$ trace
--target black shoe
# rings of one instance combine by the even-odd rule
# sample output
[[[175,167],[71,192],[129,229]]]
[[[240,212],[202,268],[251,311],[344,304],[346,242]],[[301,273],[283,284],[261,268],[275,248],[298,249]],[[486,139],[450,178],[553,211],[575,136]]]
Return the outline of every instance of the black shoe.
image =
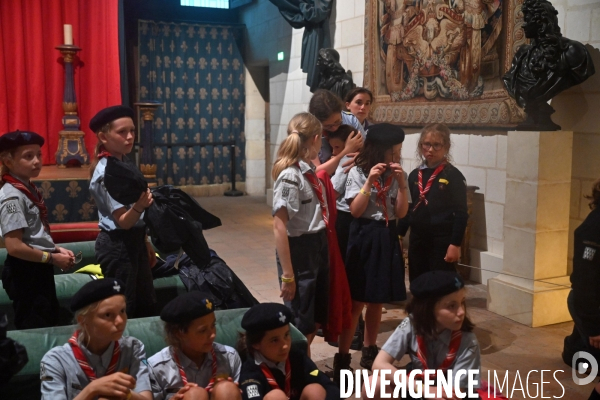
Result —
[[[340,380],[341,371],[344,370],[354,371],[350,366],[351,362],[351,354],[345,354],[337,353],[334,355],[333,370],[333,381],[339,385],[341,378]]]
[[[561,355],[564,362],[564,363],[570,367],[572,367],[572,359],[575,353],[576,353],[575,349],[572,348],[568,342],[569,336],[566,336],[564,340],[564,344],[563,351]]]
[[[362,356],[360,361],[360,365],[364,368],[370,370],[372,369],[373,362],[377,355],[379,351],[376,345],[370,345],[372,346],[363,347],[362,350]]]

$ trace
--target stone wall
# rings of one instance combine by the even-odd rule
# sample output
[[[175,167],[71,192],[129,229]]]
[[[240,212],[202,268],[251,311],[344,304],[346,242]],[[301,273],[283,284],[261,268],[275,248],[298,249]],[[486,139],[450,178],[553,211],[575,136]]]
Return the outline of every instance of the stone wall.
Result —
[[[502,268],[504,248],[503,239],[507,143],[506,132],[478,130],[453,131],[451,154],[457,167],[463,172],[469,185],[478,186],[473,207],[474,223],[471,242],[471,265],[490,271],[475,270],[471,277],[484,283]],[[275,6],[266,0],[260,0],[242,11],[242,21],[247,25],[249,34],[252,38],[248,43],[247,55],[248,63],[269,64],[271,133],[270,158],[274,160],[278,146],[285,137],[287,122],[295,113],[306,110],[311,95],[305,83],[305,77],[300,68],[300,57],[302,30],[293,30],[281,17]],[[600,147],[600,71],[581,86],[570,89],[555,98],[552,104],[557,111],[553,118],[566,130],[574,130],[570,228],[572,232],[589,212],[583,195],[589,193],[592,181],[600,177],[600,163],[598,159]],[[342,65],[353,72],[354,81],[359,86],[362,82],[364,58],[363,52],[365,0],[337,0],[332,16],[331,31],[334,47],[339,51]],[[567,37],[589,44],[596,66],[600,69],[600,0],[554,0],[563,34]],[[403,147],[403,166],[408,172],[416,166],[415,148],[418,135],[416,130],[407,130],[408,135]],[[286,51],[286,59],[283,63],[275,60],[278,51]],[[572,259],[572,244],[569,245],[569,259]],[[266,188],[273,184],[267,180]]]

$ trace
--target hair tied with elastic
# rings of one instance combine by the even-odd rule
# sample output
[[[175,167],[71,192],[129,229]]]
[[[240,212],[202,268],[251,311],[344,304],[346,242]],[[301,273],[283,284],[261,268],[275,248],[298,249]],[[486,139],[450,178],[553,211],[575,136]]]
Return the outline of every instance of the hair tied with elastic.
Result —
[[[295,134],[299,135],[299,131],[297,130],[293,130],[292,129],[291,134]]]

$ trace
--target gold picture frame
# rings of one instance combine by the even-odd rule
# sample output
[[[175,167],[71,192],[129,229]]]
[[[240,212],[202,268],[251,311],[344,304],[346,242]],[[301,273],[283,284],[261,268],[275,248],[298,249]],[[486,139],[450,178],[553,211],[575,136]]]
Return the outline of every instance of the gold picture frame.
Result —
[[[373,93],[375,101],[370,114],[373,122],[387,122],[408,126],[423,126],[430,123],[443,123],[456,128],[510,128],[524,120],[525,114],[504,89],[501,78],[509,69],[516,49],[526,41],[522,26],[521,0],[367,0],[365,14],[365,58],[364,83]]]

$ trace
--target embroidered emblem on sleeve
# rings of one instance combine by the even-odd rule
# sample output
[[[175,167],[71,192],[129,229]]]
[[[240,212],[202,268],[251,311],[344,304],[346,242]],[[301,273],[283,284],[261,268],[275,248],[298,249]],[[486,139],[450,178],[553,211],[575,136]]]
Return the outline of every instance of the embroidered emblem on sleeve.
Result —
[[[46,375],[46,370],[45,365],[44,363],[40,363],[40,380],[43,381],[52,381],[53,379],[53,377]]]
[[[283,187],[282,192],[282,196],[283,198],[287,198],[289,195],[290,190],[289,187]]]
[[[249,398],[259,397],[260,396],[257,385],[251,385],[246,388],[247,396]]]
[[[583,255],[583,259],[586,260],[592,261],[594,258],[596,251],[596,249],[589,247],[585,247]]]
[[[346,187],[347,187],[351,186],[353,181],[352,178],[348,178],[346,182]]]
[[[316,376],[315,377],[318,375],[319,371],[318,369],[313,370],[315,371],[310,372],[311,377],[312,376]]]
[[[401,329],[405,329],[408,325],[410,321],[409,322],[409,318],[405,318],[401,323],[399,327]]]
[[[12,203],[8,203],[6,208],[8,213],[16,213],[18,210],[16,204],[11,202]]]

